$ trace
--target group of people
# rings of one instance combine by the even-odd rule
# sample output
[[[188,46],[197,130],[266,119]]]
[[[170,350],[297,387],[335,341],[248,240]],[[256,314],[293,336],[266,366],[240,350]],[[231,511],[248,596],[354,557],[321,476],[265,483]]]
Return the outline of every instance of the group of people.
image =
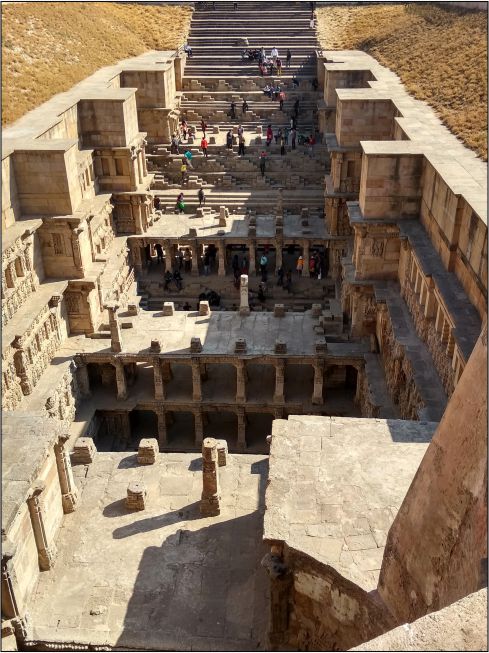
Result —
[[[310,269],[304,269],[305,263],[304,257],[301,254],[298,258],[296,264],[296,271],[299,276],[307,276],[307,273],[309,273],[309,277],[312,278],[321,279],[323,275],[323,268],[320,255],[316,251],[309,257],[308,268]]]

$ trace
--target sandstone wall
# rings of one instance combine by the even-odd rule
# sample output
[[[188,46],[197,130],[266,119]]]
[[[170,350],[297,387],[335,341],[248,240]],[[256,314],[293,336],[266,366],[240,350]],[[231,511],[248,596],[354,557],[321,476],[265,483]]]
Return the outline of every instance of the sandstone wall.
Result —
[[[427,613],[441,608],[480,588],[487,551],[487,324],[465,369],[398,514],[389,532],[379,584],[380,594],[400,623],[412,621]]]

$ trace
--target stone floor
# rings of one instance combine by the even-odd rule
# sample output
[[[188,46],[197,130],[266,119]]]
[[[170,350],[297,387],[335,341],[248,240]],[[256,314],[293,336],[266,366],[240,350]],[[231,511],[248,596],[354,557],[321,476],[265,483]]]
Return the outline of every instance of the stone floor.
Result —
[[[268,465],[267,457],[250,455],[229,456],[227,467],[220,468],[222,508],[220,517],[200,518],[198,503],[202,487],[201,457],[195,454],[160,454],[153,466],[138,466],[135,454],[119,453],[98,453],[92,466],[75,466],[76,482],[82,493],[78,510],[65,518],[58,542],[58,557],[53,571],[42,573],[30,607],[34,638],[38,641],[87,643],[141,650],[264,650],[268,614],[267,577],[259,562],[266,552],[262,543],[264,496]],[[128,512],[123,502],[128,483],[136,479],[144,482],[149,491],[145,512]]]

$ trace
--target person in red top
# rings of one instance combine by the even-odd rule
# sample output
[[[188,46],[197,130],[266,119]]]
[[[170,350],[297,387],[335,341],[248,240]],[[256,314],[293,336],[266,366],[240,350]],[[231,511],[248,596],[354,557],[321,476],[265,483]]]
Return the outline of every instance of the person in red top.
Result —
[[[316,274],[315,275],[316,269],[316,263],[315,258],[311,256],[309,262],[309,270],[310,278],[315,278]]]
[[[266,136],[266,145],[269,146],[272,141],[273,137],[273,133],[271,125],[269,124],[267,129]]]
[[[207,157],[208,159],[207,147],[208,149],[208,142],[204,135],[201,141],[201,148],[206,159]]]

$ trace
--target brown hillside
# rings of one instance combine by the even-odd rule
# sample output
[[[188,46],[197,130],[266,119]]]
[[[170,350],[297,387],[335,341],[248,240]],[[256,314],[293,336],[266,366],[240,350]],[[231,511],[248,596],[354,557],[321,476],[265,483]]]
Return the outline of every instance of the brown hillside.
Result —
[[[403,5],[382,5],[347,7],[325,7],[317,10],[319,40],[323,49],[360,49],[368,52],[380,62],[398,74],[409,91],[417,98],[428,102],[437,112],[446,125],[472,149],[487,161],[487,12],[462,13],[432,5],[407,4]]]
[[[152,6],[95,2],[95,3],[78,2],[62,3],[38,2],[2,5],[2,124],[11,123],[30,110],[38,106],[57,93],[65,91],[100,68],[153,49],[175,49],[186,40],[192,11],[188,6]]]

